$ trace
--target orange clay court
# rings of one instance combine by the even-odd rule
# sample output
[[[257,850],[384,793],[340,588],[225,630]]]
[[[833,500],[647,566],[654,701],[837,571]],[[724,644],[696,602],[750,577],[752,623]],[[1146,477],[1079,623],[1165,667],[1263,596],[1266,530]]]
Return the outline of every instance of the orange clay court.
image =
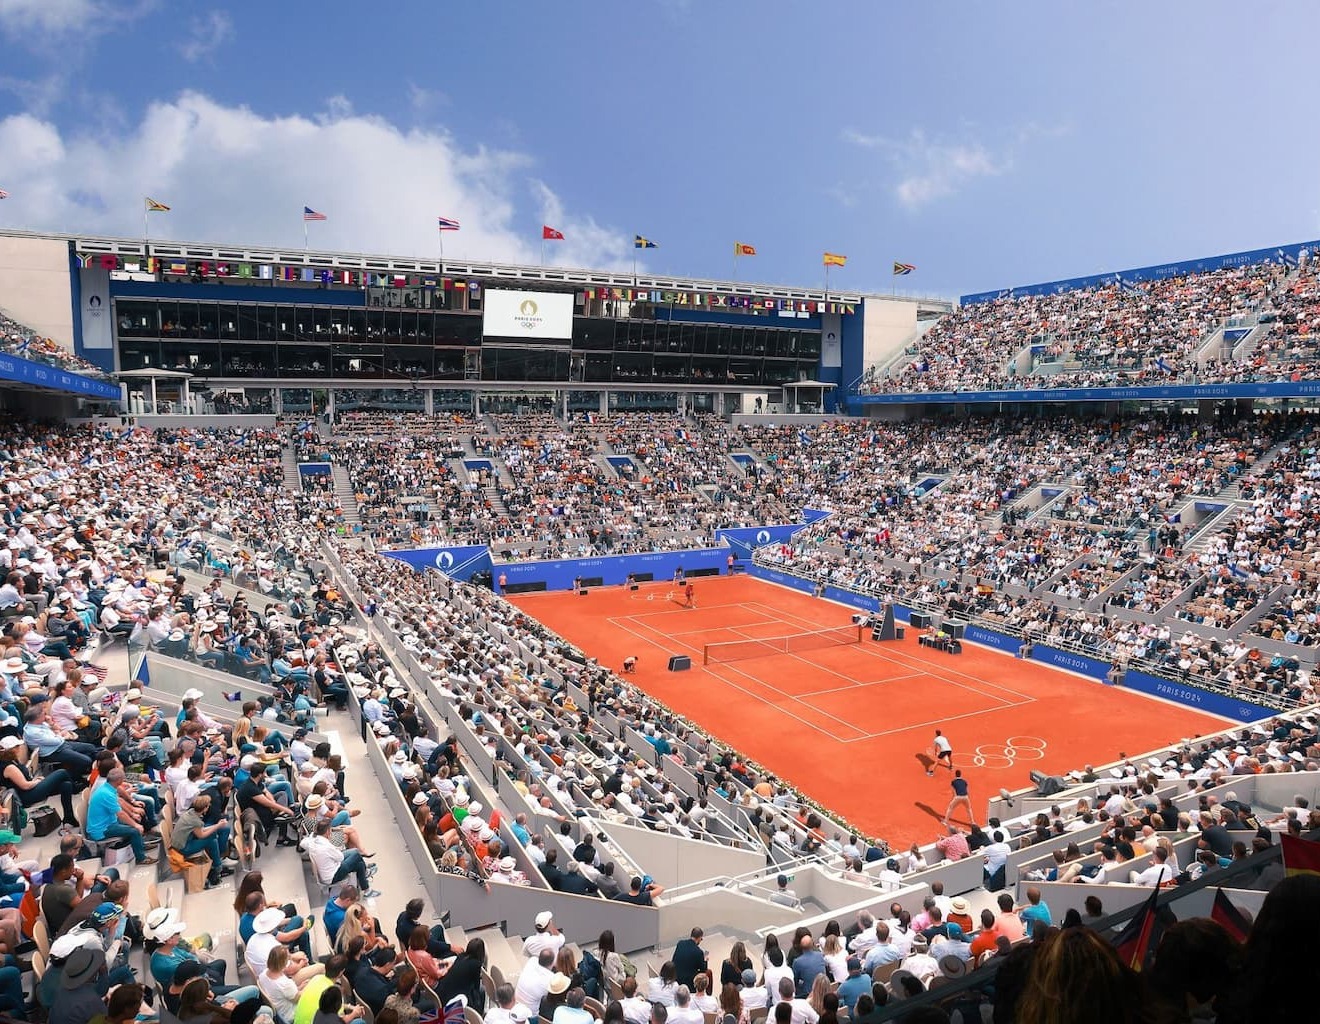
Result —
[[[518,595],[509,600],[618,673],[626,656],[639,656],[636,674],[623,677],[865,831],[896,846],[934,839],[952,795],[949,769],[927,777],[934,730],[940,727],[954,748],[954,763],[969,781],[972,803],[981,825],[988,796],[1029,784],[1032,770],[1054,774],[1132,756],[1187,737],[1221,731],[1231,722],[966,643],[960,656],[920,646],[912,629],[902,641],[873,643],[867,631],[861,643],[701,665],[705,644],[769,638],[849,625],[852,609],[748,577],[694,577],[696,608],[686,608],[682,588],[664,582],[646,583],[635,593],[619,587],[596,589],[583,599],[569,591]],[[689,672],[668,672],[670,654],[689,654],[694,664]],[[951,820],[966,825],[964,811]]]

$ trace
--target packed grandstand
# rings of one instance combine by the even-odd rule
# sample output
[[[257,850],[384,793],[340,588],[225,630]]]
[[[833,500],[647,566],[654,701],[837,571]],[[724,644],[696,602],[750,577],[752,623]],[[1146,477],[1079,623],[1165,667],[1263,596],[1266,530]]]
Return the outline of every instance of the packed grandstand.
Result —
[[[909,418],[740,416],[648,409],[590,414],[532,398],[510,411],[365,409],[194,427],[186,418],[3,419],[4,723],[0,730],[3,796],[0,1012],[59,1021],[109,992],[110,1016],[149,990],[160,1020],[302,1020],[355,1003],[374,1021],[456,1013],[469,1021],[748,1022],[1051,1019],[1044,983],[1059,956],[1090,964],[1086,993],[1116,1018],[1147,996],[1149,1019],[1285,1020],[1305,965],[1320,886],[1296,853],[1320,826],[1320,736],[1313,679],[1320,599],[1320,422],[1305,404],[1053,405],[980,413],[940,406]],[[1219,694],[1262,709],[1259,720],[1045,779],[975,809],[977,824],[906,846],[859,830],[510,603],[497,579],[516,564],[719,547],[723,530],[793,525],[748,555],[753,567],[1019,640],[1018,657],[1047,646],[1109,664],[1111,684],[1138,670],[1195,694]],[[1185,382],[1299,381],[1314,375],[1315,263],[1301,257],[1135,284],[996,299],[955,309],[857,381],[857,394]],[[490,582],[416,570],[391,552],[488,548]],[[10,320],[0,324],[9,354],[83,372],[79,358]],[[874,780],[876,801],[901,799],[902,781]],[[157,884],[175,875],[187,890],[162,899]]]

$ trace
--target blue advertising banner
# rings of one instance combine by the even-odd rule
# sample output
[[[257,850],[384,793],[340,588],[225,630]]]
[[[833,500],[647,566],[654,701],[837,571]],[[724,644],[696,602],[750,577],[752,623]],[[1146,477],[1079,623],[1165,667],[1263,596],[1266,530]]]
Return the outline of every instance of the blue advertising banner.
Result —
[[[547,590],[571,590],[575,577],[600,578],[605,586],[624,584],[629,574],[650,573],[655,580],[670,580],[680,566],[686,572],[697,570],[713,570],[724,572],[730,552],[724,547],[718,548],[559,560],[503,564],[495,566],[493,571],[497,581],[502,577],[508,585],[543,584]]]
[[[94,379],[12,355],[0,354],[0,379],[99,399],[117,401],[122,397],[119,385]]]
[[[879,599],[871,595],[861,594],[836,587],[828,584],[823,591],[823,598],[833,601],[871,613],[878,612],[880,605]]]
[[[1056,294],[1074,290],[1113,285],[1137,285],[1145,281],[1161,280],[1191,274],[1268,262],[1296,266],[1302,253],[1315,255],[1320,242],[1306,242],[1120,271],[963,295],[959,301],[963,305],[1021,296],[1038,296]]]
[[[1042,644],[1033,644],[1032,660],[1064,669],[1104,682],[1110,667],[1109,662],[1070,652],[1058,650]]]
[[[379,552],[384,556],[402,561],[418,571],[434,568],[454,579],[468,581],[475,573],[492,570],[492,560],[487,546],[462,546],[386,551]]]
[[[332,467],[330,463],[326,462],[310,462],[298,464],[298,471],[301,476],[328,476],[332,474]]]
[[[831,510],[827,510],[807,508],[803,508],[802,512],[803,520],[806,525],[811,525],[833,514]]]
[[[747,568],[747,574],[753,577],[786,586],[792,589],[808,593],[814,593],[814,584],[810,581],[801,578],[787,572],[771,569],[755,564],[749,564]]]
[[[1320,395],[1320,381],[1298,381],[1255,383],[1085,388],[1080,387],[1030,388],[991,391],[919,392],[850,395],[847,400],[851,413],[860,414],[870,405],[915,404],[1057,402],[1192,400],[1268,398],[1296,398]]]
[[[1273,717],[1277,712],[1271,709],[1229,696],[1205,691],[1133,670],[1128,670],[1124,676],[1124,687],[1160,697],[1242,723],[1252,722]]]
[[[725,543],[737,553],[740,558],[750,559],[755,549],[770,544],[786,543],[797,532],[806,527],[806,522],[795,524],[771,525],[766,526],[722,529],[715,532],[716,541]]]
[[[1016,656],[1017,652],[1023,641],[1015,637],[986,629],[977,625],[968,623],[964,632],[964,638],[971,642],[990,647],[1005,653]]]

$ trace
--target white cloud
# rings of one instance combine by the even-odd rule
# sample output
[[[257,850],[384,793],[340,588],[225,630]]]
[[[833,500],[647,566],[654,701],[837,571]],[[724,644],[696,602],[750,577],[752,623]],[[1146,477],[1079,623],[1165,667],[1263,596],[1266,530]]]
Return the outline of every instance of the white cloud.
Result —
[[[561,266],[624,267],[631,264],[631,236],[574,214],[542,181],[526,181],[532,161],[521,151],[464,147],[445,132],[402,128],[384,118],[354,113],[346,100],[337,96],[320,115],[266,116],[192,92],[150,106],[139,122],[93,135],[64,132],[40,118],[24,113],[0,120],[0,153],[6,153],[6,188],[13,196],[0,209],[5,224],[32,229],[137,235],[141,229],[143,195],[171,204],[172,213],[152,217],[154,237],[254,245],[302,246],[301,208],[306,204],[328,215],[327,223],[312,225],[313,244],[326,248],[398,255],[430,256],[438,251],[437,215],[460,219],[463,230],[445,237],[447,258],[530,263],[539,260],[541,216],[565,233],[566,241],[547,248],[547,261]]]
[[[86,26],[97,20],[99,5],[93,0],[0,0],[0,28],[9,33],[15,33],[36,31],[51,34],[65,33]]]
[[[903,205],[913,209],[957,193],[977,179],[999,176],[1010,170],[1013,164],[1012,153],[1005,151],[996,153],[981,143],[972,141],[960,142],[928,138],[921,130],[914,130],[907,138],[899,139],[867,134],[851,128],[843,132],[844,140],[856,146],[880,151],[895,170],[889,184],[893,194]]]
[[[180,53],[186,61],[193,63],[209,56],[234,37],[234,27],[231,17],[222,11],[212,11],[204,17],[194,18],[190,23],[189,37],[180,45]]]

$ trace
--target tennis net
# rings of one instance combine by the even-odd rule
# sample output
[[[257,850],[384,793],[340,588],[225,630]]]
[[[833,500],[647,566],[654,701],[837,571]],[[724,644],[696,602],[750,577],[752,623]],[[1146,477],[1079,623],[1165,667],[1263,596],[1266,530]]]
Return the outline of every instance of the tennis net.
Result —
[[[837,646],[861,643],[864,628],[858,623],[828,629],[806,632],[777,637],[710,643],[703,646],[703,664],[722,663],[781,654],[788,654]]]

